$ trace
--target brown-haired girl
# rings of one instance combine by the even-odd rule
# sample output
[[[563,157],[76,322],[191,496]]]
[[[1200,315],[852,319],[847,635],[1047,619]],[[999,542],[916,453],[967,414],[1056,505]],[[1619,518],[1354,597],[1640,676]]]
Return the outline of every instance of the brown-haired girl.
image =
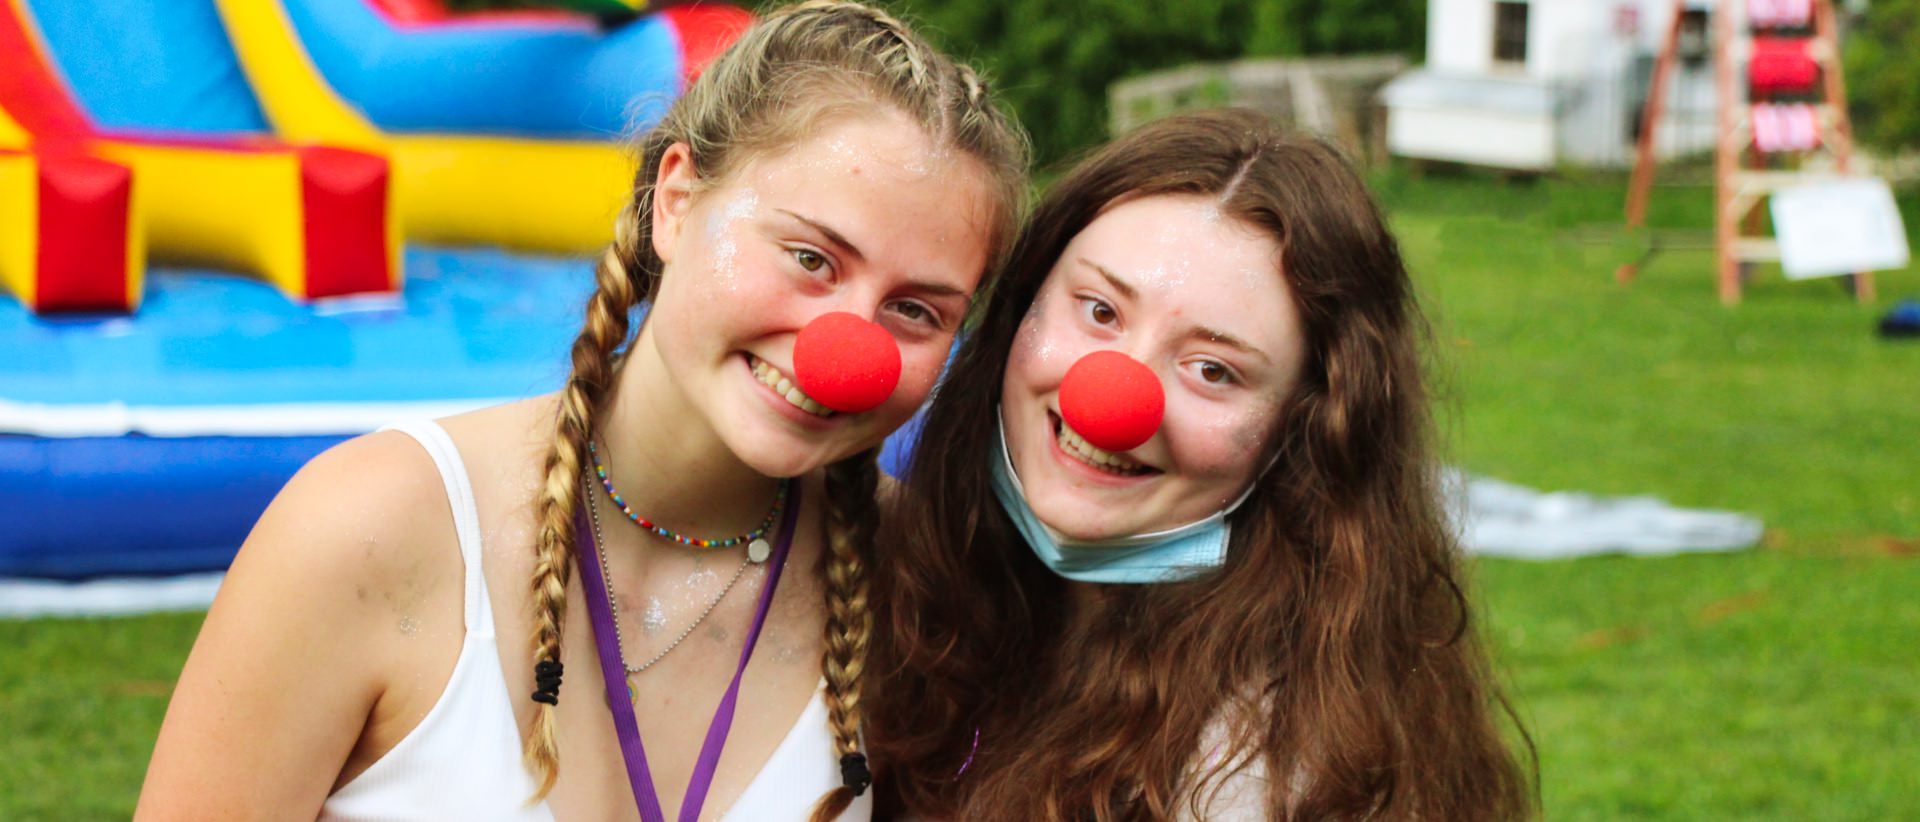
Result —
[[[1025,145],[974,77],[886,14],[856,3],[810,2],[776,11],[747,31],[642,139],[633,195],[600,266],[564,389],[553,395],[359,438],[316,458],[277,497],[241,550],[182,675],[158,742],[138,812],[142,818],[567,819],[865,818],[871,800],[860,732],[868,628],[866,555],[874,524],[875,449],[928,395],[974,291],[1018,223]],[[629,318],[642,303],[648,311],[635,334]]]
[[[1120,138],[1067,173],[1044,197],[931,409],[881,545],[893,545],[876,577],[876,676],[888,686],[869,695],[869,732],[887,798],[915,815],[941,819],[1487,819],[1526,816],[1532,801],[1496,718],[1503,705],[1469,621],[1458,552],[1437,499],[1418,354],[1423,326],[1398,250],[1361,181],[1330,147],[1284,135],[1257,113],[1227,111],[1168,118]]]

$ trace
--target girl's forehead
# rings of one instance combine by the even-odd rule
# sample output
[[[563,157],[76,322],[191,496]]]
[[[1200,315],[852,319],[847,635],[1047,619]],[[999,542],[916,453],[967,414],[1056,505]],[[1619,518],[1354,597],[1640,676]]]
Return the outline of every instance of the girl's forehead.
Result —
[[[902,182],[921,180],[954,171],[950,167],[955,152],[935,142],[925,129],[902,113],[889,109],[875,109],[858,116],[849,115],[827,118],[793,144],[755,156],[739,171],[742,178],[759,183],[818,184],[813,179],[822,176],[838,178],[875,177]]]
[[[1288,300],[1288,287],[1280,270],[1280,246],[1270,235],[1226,213],[1210,198],[1165,195],[1126,201],[1107,209],[1069,242],[1054,271],[1094,278],[1122,293],[1172,309],[1210,307],[1228,311],[1243,309],[1271,313]]]
[[[897,113],[886,116],[839,118],[789,148],[755,159],[709,192],[716,211],[741,208],[742,197],[750,195],[752,219],[781,232],[803,224],[851,248],[858,260],[935,279],[970,292],[985,267],[996,204],[984,166],[969,155],[938,147],[915,122]]]

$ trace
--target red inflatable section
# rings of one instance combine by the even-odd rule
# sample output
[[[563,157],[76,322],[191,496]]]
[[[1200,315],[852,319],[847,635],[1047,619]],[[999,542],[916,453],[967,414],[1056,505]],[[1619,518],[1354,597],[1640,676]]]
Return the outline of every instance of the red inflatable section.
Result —
[[[673,23],[681,38],[683,59],[683,80],[686,85],[691,85],[705,68],[739,37],[753,22],[753,15],[742,9],[720,4],[694,4],[673,7],[659,12]]]
[[[566,28],[581,27],[596,28],[597,24],[591,17],[558,9],[520,9],[455,11],[450,9],[440,0],[370,0],[370,5],[391,23],[402,27],[433,26],[446,24],[519,26],[540,25],[553,25]]]
[[[31,145],[6,147],[14,157],[31,157],[34,177],[31,270],[15,274],[31,280],[29,308],[38,313],[93,311],[128,311],[134,307],[133,285],[140,277],[128,253],[133,227],[132,173],[125,165],[88,155],[81,140],[89,128],[76,109],[51,86],[10,6],[0,5],[0,110],[31,135]],[[21,219],[23,215],[0,215],[0,219]]]
[[[42,275],[36,302],[43,307],[52,306],[64,310],[125,311],[128,297],[124,273],[128,258],[128,217],[132,204],[132,175],[125,166],[85,156],[41,156],[39,167],[39,244],[36,263]]]

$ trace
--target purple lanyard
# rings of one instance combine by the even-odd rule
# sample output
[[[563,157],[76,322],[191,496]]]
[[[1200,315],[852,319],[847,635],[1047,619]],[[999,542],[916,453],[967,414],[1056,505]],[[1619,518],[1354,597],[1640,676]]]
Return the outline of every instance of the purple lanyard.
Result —
[[[582,573],[582,584],[604,678],[606,693],[632,790],[643,822],[666,822],[638,730],[604,578],[585,507],[576,516],[576,557]],[[763,627],[788,554],[801,501],[801,480],[793,481],[769,564],[766,580],[733,677],[714,714],[680,809],[679,822],[696,822],[710,788],[733,719],[742,678]]]

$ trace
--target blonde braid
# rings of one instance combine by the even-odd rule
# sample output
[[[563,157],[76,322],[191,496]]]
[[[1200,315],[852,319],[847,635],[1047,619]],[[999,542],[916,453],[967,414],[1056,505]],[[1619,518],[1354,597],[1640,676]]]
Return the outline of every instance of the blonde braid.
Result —
[[[877,450],[871,450],[830,465],[826,473],[829,551],[820,558],[824,570],[827,613],[824,628],[823,670],[827,683],[825,699],[836,753],[840,756],[843,784],[820,799],[812,815],[813,822],[827,822],[838,816],[872,781],[861,743],[861,683],[873,621],[868,606],[867,556],[878,521],[877,489],[878,481]]]
[[[582,504],[591,504],[580,496],[585,456],[596,412],[609,393],[618,365],[617,349],[627,340],[631,307],[651,291],[653,278],[638,253],[640,227],[634,205],[623,208],[615,223],[615,240],[596,265],[596,290],[587,302],[585,325],[571,348],[572,371],[561,394],[553,441],[544,465],[544,482],[535,507],[539,524],[531,589],[535,630],[533,636],[537,690],[534,729],[524,745],[523,758],[540,782],[534,801],[549,794],[559,773],[555,717],[561,674],[561,644],[576,537],[574,519]]]
[[[929,136],[983,162],[997,193],[992,262],[1003,256],[1025,207],[1026,135],[991,103],[977,77],[924,42],[903,22],[872,7],[836,0],[813,0],[773,11],[740,36],[641,138],[632,199],[616,226],[615,242],[596,269],[597,289],[587,306],[586,325],[572,347],[572,369],[561,400],[536,512],[539,525],[533,586],[537,719],[524,759],[540,781],[539,797],[549,793],[559,769],[552,711],[559,685],[560,642],[575,544],[574,518],[581,504],[581,470],[595,415],[610,393],[630,329],[629,310],[653,295],[664,267],[651,243],[653,188],[664,154],[677,143],[687,146],[698,189],[721,182],[747,161],[801,143],[822,119],[857,105],[892,105],[925,128]],[[836,748],[842,752],[844,786],[823,797],[815,814],[835,815],[864,790],[869,777],[859,747],[859,685],[871,623],[866,601],[866,559],[874,529],[877,469],[871,452],[828,468],[830,551],[823,555],[828,613],[824,667]]]

